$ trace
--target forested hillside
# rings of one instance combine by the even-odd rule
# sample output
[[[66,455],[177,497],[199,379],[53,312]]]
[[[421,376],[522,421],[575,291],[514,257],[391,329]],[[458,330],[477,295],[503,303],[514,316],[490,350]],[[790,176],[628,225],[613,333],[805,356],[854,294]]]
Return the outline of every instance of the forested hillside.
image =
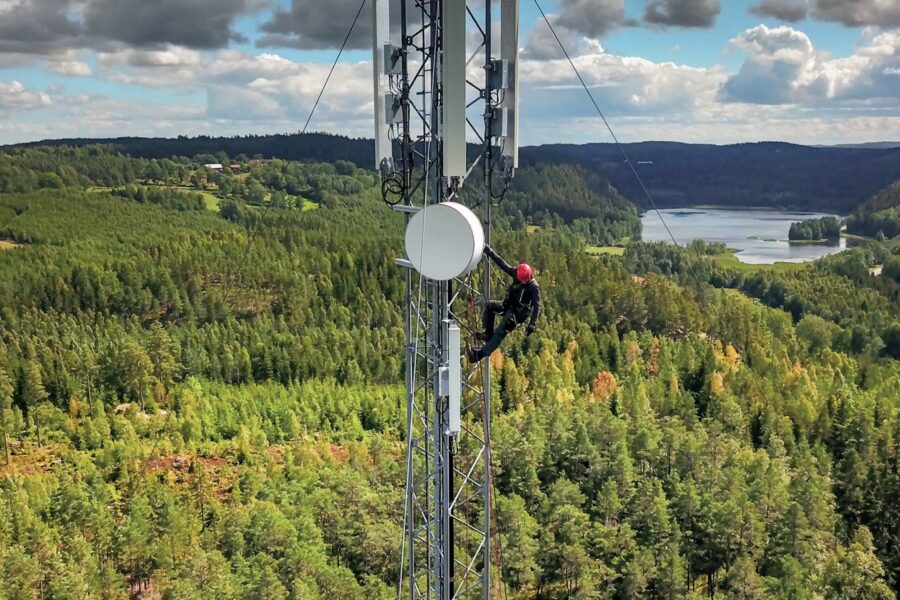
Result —
[[[685,285],[695,285],[698,279],[719,288],[737,289],[768,306],[785,311],[798,325],[808,317],[810,323],[815,323],[820,346],[853,355],[885,356],[900,360],[900,245],[868,244],[850,251],[821,259],[806,269],[788,272],[736,271],[721,267],[710,257],[717,252],[706,252],[704,244],[692,244],[690,253],[681,252],[668,244],[634,244],[625,250],[624,263],[635,274],[659,273],[669,276]],[[871,274],[871,268],[884,266],[883,276],[876,277]]]
[[[244,163],[238,174],[214,174],[186,158],[151,161],[91,147],[15,150],[0,159],[0,598],[394,598],[403,510],[404,452],[402,273],[392,262],[402,251],[402,219],[383,205],[375,174],[349,164]],[[900,456],[900,395],[898,289],[886,266],[900,259],[898,245],[872,244],[802,271],[801,277],[722,270],[699,245],[684,254],[665,246],[632,244],[623,257],[588,255],[586,245],[638,236],[637,213],[604,178],[578,167],[537,165],[524,171],[500,206],[494,245],[509,258],[526,257],[538,270],[547,306],[535,336],[512,335],[494,361],[497,398],[493,444],[502,564],[498,556],[497,598],[676,598],[891,599],[900,581]],[[875,263],[886,265],[884,277],[868,276]]]
[[[848,213],[877,192],[900,178],[900,148],[876,149],[819,148],[782,143],[761,143],[721,146],[659,142],[642,142],[623,146],[660,206],[682,207],[699,204],[729,207],[760,207]],[[617,148],[610,144],[563,145],[559,144],[522,149],[522,159],[525,164],[548,162],[574,163],[602,171],[626,197],[646,208],[646,198]]]
[[[782,143],[751,143],[722,146],[665,142],[643,142],[624,146],[660,206],[676,207],[702,205],[829,211],[847,214],[874,194],[900,178],[900,147],[811,147]],[[223,155],[314,161],[350,161],[363,168],[371,168],[374,152],[373,141],[319,133],[306,134],[254,135],[220,138],[210,137],[83,139],[65,139],[22,144],[16,147],[114,145],[134,157],[162,159],[178,156]],[[574,164],[603,175],[628,199],[644,209],[648,208],[646,198],[616,145],[608,143],[593,143],[584,145],[554,144],[523,148],[521,154],[523,165]],[[481,148],[470,143],[470,156],[476,156]]]
[[[847,228],[849,233],[874,237],[892,237],[900,235],[900,180],[891,186],[883,190],[856,209],[847,219]]]
[[[373,140],[355,139],[324,133],[311,133],[307,134],[255,135],[228,137],[212,137],[208,136],[168,138],[145,138],[127,137],[108,139],[71,139],[51,140],[15,145],[20,148],[35,147],[81,147],[99,145],[113,145],[130,155],[138,158],[159,159],[181,156],[213,155],[222,152],[235,158],[242,154],[252,157],[269,158],[279,158],[287,160],[327,161],[348,160],[362,167],[368,167],[374,156],[374,144]]]

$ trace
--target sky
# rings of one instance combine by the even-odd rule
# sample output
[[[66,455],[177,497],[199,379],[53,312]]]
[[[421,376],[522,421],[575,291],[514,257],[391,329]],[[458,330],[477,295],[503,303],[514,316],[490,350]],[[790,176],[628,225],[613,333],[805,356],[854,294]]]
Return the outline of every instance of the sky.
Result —
[[[776,140],[807,144],[829,144],[900,140],[900,0],[539,0],[620,139],[724,143]],[[0,144],[68,137],[239,135],[300,131],[362,0],[0,0]],[[531,0],[523,0],[520,37],[522,92],[522,144],[607,142],[611,139]],[[371,19],[368,1],[309,129],[362,137],[372,137]]]

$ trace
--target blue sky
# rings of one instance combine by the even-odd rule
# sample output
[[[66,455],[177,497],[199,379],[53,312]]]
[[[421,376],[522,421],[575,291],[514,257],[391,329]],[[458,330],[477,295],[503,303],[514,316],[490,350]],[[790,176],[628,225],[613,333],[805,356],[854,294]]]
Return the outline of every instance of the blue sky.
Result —
[[[900,140],[900,2],[895,0],[541,0],[547,12],[621,138],[630,141],[653,139],[722,143],[776,139],[811,144]],[[300,129],[360,0],[86,0],[0,0],[0,143],[75,136],[100,137],[123,135],[218,135],[288,132]],[[608,137],[530,0],[523,1],[521,24],[524,143],[608,141]],[[366,10],[311,128],[358,136],[371,136],[370,27]]]

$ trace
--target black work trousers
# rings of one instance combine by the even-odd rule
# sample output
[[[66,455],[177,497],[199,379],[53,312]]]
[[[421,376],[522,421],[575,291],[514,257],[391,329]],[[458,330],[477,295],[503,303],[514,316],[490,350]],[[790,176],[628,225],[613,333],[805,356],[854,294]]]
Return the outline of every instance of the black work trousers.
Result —
[[[510,332],[514,331],[517,326],[516,318],[511,309],[504,312],[502,303],[498,301],[489,301],[485,306],[483,314],[483,324],[485,335],[487,340],[480,352],[483,357],[488,357],[497,349],[505,338]],[[498,314],[502,315],[500,321],[499,326],[495,328],[495,319]]]

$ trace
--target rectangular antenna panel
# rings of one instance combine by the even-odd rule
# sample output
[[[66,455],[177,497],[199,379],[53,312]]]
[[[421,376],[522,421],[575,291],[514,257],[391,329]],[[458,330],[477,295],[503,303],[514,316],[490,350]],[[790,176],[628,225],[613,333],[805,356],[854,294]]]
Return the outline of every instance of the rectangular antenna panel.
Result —
[[[463,178],[467,172],[466,158],[466,33],[467,13],[465,0],[443,0],[442,5],[442,28],[443,50],[441,76],[442,74],[442,100],[443,98],[441,133],[443,144],[443,176],[449,178],[454,177]]]
[[[507,109],[507,117],[506,138],[502,145],[502,155],[512,162],[513,168],[518,168],[519,158],[519,40],[520,0],[501,0],[501,59],[508,62],[508,86],[504,96],[503,107]]]
[[[398,75],[402,74],[402,63],[400,59],[402,50],[389,42],[384,45],[384,70],[387,75]]]
[[[448,409],[448,434],[457,436],[461,430],[461,400],[462,382],[461,359],[461,332],[458,323],[451,321],[448,327],[447,335],[449,370]]]
[[[390,91],[386,72],[388,67],[393,65],[387,65],[385,47],[389,42],[389,0],[373,0],[373,65],[374,87],[375,147],[375,168],[385,174],[393,169],[393,157],[392,146],[389,135],[389,119],[387,113],[388,107],[386,99]]]
[[[499,138],[509,138],[509,110],[505,107],[499,107],[492,110],[492,117],[491,131],[493,136]]]
[[[509,62],[503,59],[497,60],[496,59],[491,61],[491,67],[489,70],[489,75],[490,87],[495,90],[508,90],[510,81],[509,74]]]
[[[395,123],[401,123],[403,119],[402,105],[399,98],[390,92],[384,96],[384,102],[385,120],[383,124],[388,125]]]

